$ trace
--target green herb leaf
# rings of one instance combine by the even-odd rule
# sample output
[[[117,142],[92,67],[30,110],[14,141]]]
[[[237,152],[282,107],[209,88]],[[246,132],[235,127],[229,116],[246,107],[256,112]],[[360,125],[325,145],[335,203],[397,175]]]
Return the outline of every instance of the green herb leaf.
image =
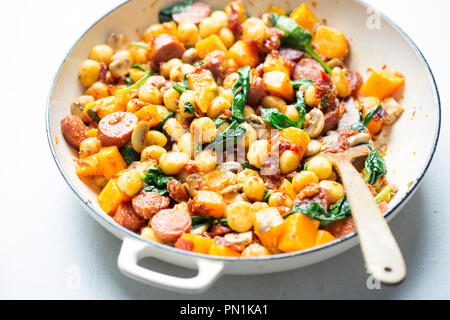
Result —
[[[159,166],[155,166],[157,167],[148,169],[146,173],[141,177],[142,181],[149,185],[144,188],[145,191],[149,191],[156,192],[162,195],[167,194],[167,185],[170,181],[174,179],[179,180],[172,176],[168,176],[164,174],[164,173]]]
[[[101,119],[100,118],[98,115],[96,110],[94,109],[96,108],[91,108],[93,109],[88,109],[87,112],[88,115],[92,120],[93,121],[97,123],[99,123]]]
[[[361,132],[366,130],[366,127],[361,123],[356,123],[350,126],[350,130],[359,131]]]
[[[204,60],[200,60],[200,61],[194,63],[193,65],[194,67],[198,67],[204,64]]]
[[[128,73],[125,77],[125,80],[124,80],[127,85],[129,86],[133,84],[134,83],[130,75]]]
[[[387,169],[386,164],[384,157],[380,153],[380,149],[376,149],[369,154],[366,159],[365,163],[365,167],[367,174],[364,180],[371,185],[375,185],[383,175],[387,173]]]
[[[206,224],[210,224],[214,223],[215,218],[211,216],[193,216],[191,217],[192,221],[192,226],[193,228]]]
[[[240,122],[245,122],[244,113],[244,109],[248,96],[250,88],[250,80],[251,68],[248,66],[245,67],[240,69],[239,68],[238,73],[240,77],[238,81],[232,86],[232,91],[234,95],[233,103],[231,108],[232,114],[232,119],[236,120]]]
[[[387,186],[376,196],[375,201],[378,202],[379,202],[387,195],[392,191],[392,187],[391,186]]]
[[[140,154],[133,149],[132,147],[126,146],[121,148],[120,147],[119,151],[127,165],[128,165],[133,162],[141,160],[140,159]]]
[[[222,225],[222,226],[229,227],[228,223],[227,218],[221,218],[223,219],[219,219],[218,222],[218,223]]]
[[[216,118],[214,121],[214,123],[216,127],[217,128],[224,123],[227,122],[228,119],[222,118]]]
[[[363,120],[363,123],[361,123],[365,126],[363,127],[367,127],[369,123],[370,123],[373,118],[374,114],[382,107],[381,105],[377,105],[367,113]]]
[[[297,100],[295,105],[294,105],[297,110],[299,113],[299,119],[297,123],[297,127],[300,128],[302,128],[305,118],[306,115],[307,105],[305,101],[305,93],[302,91],[298,91],[297,94]]]
[[[170,111],[168,113],[159,124],[155,126],[153,130],[158,130],[158,131],[162,130],[162,129],[164,125],[167,121],[169,119],[173,116],[174,112]]]
[[[131,45],[134,46],[139,47],[145,49],[147,49],[148,51],[149,47],[147,44],[140,42],[132,42]]]
[[[257,171],[258,171],[260,170],[256,167],[250,164],[248,163],[250,162],[244,162],[242,165],[243,169],[251,169]]]
[[[215,149],[218,145],[222,145],[222,150],[226,150],[227,146],[235,145],[239,140],[241,138],[245,135],[246,130],[243,126],[239,125],[239,121],[233,121],[227,129],[217,136],[214,141],[205,148],[209,150]]]
[[[274,108],[267,109],[265,108],[261,108],[261,116],[264,121],[268,123],[273,127],[280,130],[291,127],[298,127],[298,122],[291,120],[285,115],[281,113],[278,109]]]
[[[331,68],[316,54],[313,48],[311,43],[313,36],[310,32],[300,27],[296,22],[289,18],[285,16],[281,16],[276,19],[274,24],[275,28],[282,30],[284,34],[281,39],[282,44],[289,47],[300,50],[304,51],[313,57],[317,61],[319,62],[328,74],[331,74],[332,72]]]
[[[135,64],[131,67],[133,68],[141,70],[147,73],[151,72],[152,71],[145,66],[141,64]]]
[[[184,111],[185,113],[195,115],[195,106],[190,102],[185,102],[184,107]]]
[[[315,82],[307,78],[305,78],[303,79],[291,81],[291,84],[295,90],[297,90],[301,88],[301,87],[305,85],[309,85],[314,83]]]
[[[268,202],[270,197],[272,193],[272,191],[268,189],[265,189],[264,194],[263,200],[264,202]]]
[[[127,88],[120,90],[116,93],[120,94],[124,93],[139,87],[152,75],[152,71],[150,69],[149,71],[146,76],[145,76],[135,83]]]
[[[165,22],[169,22],[173,20],[172,15],[172,14],[176,13],[185,12],[190,10],[193,2],[195,1],[193,0],[186,0],[177,3],[168,7],[164,8],[160,10],[158,16],[160,24],[161,23]]]
[[[302,213],[306,215],[311,219],[318,220],[320,223],[321,227],[325,227],[336,221],[344,219],[351,215],[350,207],[346,198],[339,200],[335,205],[334,204],[331,208],[329,212],[326,212],[321,205],[317,203],[313,203],[301,205],[294,205],[293,210],[282,217],[285,219],[291,215],[297,213]]]
[[[190,88],[189,84],[187,80],[187,75],[189,74],[185,74],[181,82],[174,83],[173,85],[173,89],[174,89],[181,95],[186,91],[190,89]]]

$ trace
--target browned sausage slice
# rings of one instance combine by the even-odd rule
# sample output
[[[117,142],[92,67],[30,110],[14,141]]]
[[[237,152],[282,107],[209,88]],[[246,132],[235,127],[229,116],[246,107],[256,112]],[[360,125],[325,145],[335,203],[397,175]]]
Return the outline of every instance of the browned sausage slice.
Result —
[[[137,214],[141,216],[142,218],[147,219],[151,218],[154,215],[161,210],[168,208],[170,203],[170,199],[166,197],[160,195],[154,192],[141,191],[139,194],[135,195],[132,199],[132,205]]]
[[[188,21],[193,23],[195,24],[199,24],[204,18],[208,17],[211,13],[211,7],[207,4],[199,2],[196,2],[191,5],[191,7],[188,11],[184,12],[176,13],[172,14],[172,17],[174,21],[178,24],[184,21]]]
[[[74,115],[70,115],[62,119],[60,123],[62,133],[66,141],[73,147],[79,149],[81,143],[86,137],[87,127],[84,123],[80,117]]]
[[[179,249],[188,251],[192,251],[194,247],[194,243],[192,240],[184,238],[185,237],[181,237],[175,242],[174,247]]]
[[[189,196],[184,185],[177,180],[173,179],[168,183],[167,188],[168,191],[170,195],[175,201],[180,202],[186,202],[189,200]]]
[[[103,146],[110,146],[115,145],[121,147],[128,143],[131,139],[132,132],[136,126],[138,119],[134,114],[127,112],[115,112],[105,117],[100,121],[98,126],[99,138],[101,141]]]
[[[284,57],[293,62],[297,62],[303,57],[305,53],[303,51],[287,47],[283,47],[279,49],[280,54]]]
[[[324,71],[323,67],[316,60],[308,58],[307,58],[300,60],[297,64],[294,71],[294,80],[298,80],[302,79],[307,78],[315,82],[321,79],[322,77],[321,73]]]
[[[185,50],[184,45],[178,41],[174,39],[171,35],[165,34],[161,34],[153,40],[153,44],[151,49],[149,57],[152,62],[158,67],[161,62],[169,61],[174,58],[181,58]]]
[[[188,212],[182,210],[172,209],[167,209],[158,212],[151,220],[151,225],[155,233],[156,237],[162,241],[167,242],[175,242],[182,234],[187,232],[190,230],[192,223],[191,217]]]
[[[131,203],[127,202],[128,203],[122,203],[118,208],[113,218],[116,222],[131,231],[135,232],[139,231],[141,227],[145,225],[146,220],[136,214],[132,207]]]
[[[360,73],[356,71],[353,71],[347,70],[346,75],[350,85],[351,89],[351,93],[352,95],[356,95],[362,84],[363,80],[363,79]]]

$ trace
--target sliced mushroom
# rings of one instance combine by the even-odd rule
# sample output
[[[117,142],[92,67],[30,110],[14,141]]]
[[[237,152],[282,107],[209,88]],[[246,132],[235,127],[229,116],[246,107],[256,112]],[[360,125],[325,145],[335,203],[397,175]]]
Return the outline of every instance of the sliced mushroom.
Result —
[[[325,118],[322,111],[318,108],[314,108],[306,115],[305,120],[304,129],[308,134],[311,138],[315,138],[319,136],[322,132],[324,128],[325,124]]]
[[[216,168],[216,170],[226,173],[229,172],[235,173],[236,174],[244,170],[241,164],[237,162],[231,161],[229,161],[218,165]]]
[[[197,194],[197,190],[196,190],[187,183],[183,183],[183,185],[185,189],[191,198],[195,197]]]
[[[202,179],[202,176],[199,174],[192,174],[186,177],[186,182],[190,187],[194,189],[198,189],[200,187]]]
[[[225,240],[232,244],[239,246],[246,246],[253,242],[253,234],[250,230],[249,232],[241,233],[231,233],[227,234],[224,236]]]
[[[368,142],[371,138],[371,137],[370,133],[365,132],[361,132],[361,133],[355,135],[349,138],[348,141],[349,146],[352,147],[359,145],[365,142]]]
[[[111,33],[108,37],[106,41],[106,45],[107,43],[111,48],[115,50],[126,49],[128,45],[128,41],[127,37],[123,34]]]
[[[138,122],[132,133],[132,135],[131,140],[133,149],[137,152],[140,153],[143,151],[146,146],[146,137],[149,130],[149,124],[145,121],[142,121]]]
[[[331,59],[331,60],[327,62],[327,65],[332,69],[336,67],[343,67],[344,65],[342,61],[338,58],[335,58]]]
[[[132,65],[132,61],[127,57],[122,57],[124,58],[113,60],[109,65],[109,69],[111,73],[114,78],[119,78],[126,75],[131,67]]]
[[[305,153],[305,157],[312,157],[320,153],[321,152],[322,144],[320,141],[316,140],[311,140],[309,144]]]
[[[240,184],[235,184],[237,185],[232,185],[225,188],[220,192],[223,196],[224,195],[234,192],[238,192],[242,191],[243,186]]]
[[[79,96],[72,104],[71,107],[71,111],[72,115],[75,115],[80,117],[83,121],[88,122],[88,119],[84,116],[83,111],[84,107],[88,104],[95,101],[94,97],[93,97],[89,95],[81,95],[83,96]]]
[[[246,118],[245,120],[253,127],[257,130],[260,129],[265,129],[265,123],[263,119],[255,114],[249,114]]]
[[[384,124],[388,125],[392,125],[397,121],[404,111],[404,110],[398,102],[393,98],[388,98],[383,101],[383,106],[386,111],[387,112],[389,117],[388,119],[384,121]]]

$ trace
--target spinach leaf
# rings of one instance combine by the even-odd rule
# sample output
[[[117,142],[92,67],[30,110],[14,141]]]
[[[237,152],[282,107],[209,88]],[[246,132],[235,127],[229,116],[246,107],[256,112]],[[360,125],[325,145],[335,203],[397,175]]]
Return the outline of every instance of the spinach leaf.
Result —
[[[141,70],[148,73],[151,71],[148,68],[141,64],[135,64],[131,67],[133,68]]]
[[[211,216],[193,216],[191,217],[192,221],[192,228],[193,228],[206,224],[211,224],[214,222],[215,218]]]
[[[291,84],[295,90],[297,90],[301,88],[301,87],[305,85],[309,85],[315,82],[307,78],[303,78],[305,79],[295,80],[291,81]]]
[[[131,46],[134,46],[139,47],[145,49],[149,49],[149,46],[147,44],[140,42],[133,42],[132,41]]]
[[[251,169],[257,171],[259,171],[259,169],[255,167],[248,162],[246,162],[242,163],[243,170],[244,169]]]
[[[384,157],[380,153],[380,149],[376,149],[369,154],[366,159],[365,163],[365,167],[367,174],[364,180],[371,185],[376,184],[383,175],[387,173],[387,169],[386,164]]]
[[[313,203],[301,205],[294,205],[292,211],[288,213],[283,216],[285,219],[291,215],[297,213],[302,213],[306,215],[311,219],[318,220],[320,223],[321,227],[325,227],[336,221],[344,219],[351,215],[350,207],[346,198],[339,200],[335,205],[334,204],[331,208],[329,212],[326,212],[321,205],[317,203]]]
[[[185,102],[184,107],[184,112],[188,114],[192,114],[194,117],[195,113],[195,109],[194,105],[190,102]]]
[[[272,191],[268,189],[265,189],[264,193],[263,202],[268,202],[270,197],[272,193]]]
[[[133,84],[134,83],[130,75],[131,74],[127,74],[125,77],[124,82],[129,86]]]
[[[280,16],[273,20],[275,28],[282,30],[284,34],[281,39],[282,44],[289,47],[300,50],[304,51],[313,57],[317,61],[319,62],[328,74],[331,74],[332,70],[315,52],[313,48],[311,43],[313,36],[310,32],[300,27],[296,22],[289,18],[285,16]],[[272,19],[274,16],[272,14]]]
[[[382,107],[381,105],[377,105],[371,110],[367,113],[362,122],[363,123],[356,123],[350,126],[350,130],[359,131],[361,132],[366,130],[366,128],[369,124],[373,118],[374,114]]]
[[[101,119],[100,118],[97,113],[96,109],[94,108],[90,109],[88,109],[87,112],[88,115],[92,120],[93,121],[97,123],[99,123]]]
[[[232,119],[236,120],[240,122],[245,122],[244,113],[244,109],[248,96],[250,88],[250,80],[251,68],[248,66],[245,67],[240,69],[239,68],[238,73],[240,77],[238,81],[232,86],[232,91],[234,95],[233,103],[231,108],[232,114]]]
[[[224,123],[227,122],[227,119],[223,118],[216,118],[214,121],[215,126],[218,127]]]
[[[204,60],[201,60],[196,62],[192,65],[195,67],[198,67],[204,64]]]
[[[366,128],[370,122],[373,118],[374,114],[382,107],[381,105],[377,105],[367,113],[363,120],[363,124]]]
[[[158,130],[158,131],[162,130],[162,129],[164,125],[167,121],[169,119],[173,116],[174,112],[170,111],[168,113],[159,124],[155,126],[153,130]]]
[[[189,74],[185,74],[183,77],[181,82],[177,82],[173,84],[173,89],[174,89],[181,95],[186,91],[190,89],[190,88],[189,84],[187,80],[187,75]]]
[[[120,147],[119,151],[127,165],[135,161],[139,161],[140,159],[140,154],[133,149],[132,147],[126,146],[121,148]]]
[[[297,123],[297,127],[300,128],[302,128],[304,120],[306,115],[307,105],[305,101],[305,93],[302,91],[298,91],[297,96],[297,100],[295,105],[294,105],[297,110],[299,113],[299,119]]]
[[[285,115],[281,113],[278,109],[274,108],[267,109],[265,108],[261,108],[261,116],[264,121],[268,123],[273,127],[280,130],[291,127],[297,127],[299,123],[290,119]]]
[[[172,15],[172,14],[176,13],[185,12],[190,10],[193,2],[195,1],[193,0],[186,0],[177,3],[171,6],[164,8],[160,10],[158,16],[160,24],[161,23],[165,22],[169,22],[173,20]]]
[[[148,72],[147,75],[142,78],[138,81],[132,85],[128,87],[118,91],[117,94],[121,94],[129,91],[139,87],[152,75],[152,70],[148,70],[147,68]]]
[[[159,166],[155,166],[157,167],[148,169],[146,173],[141,177],[142,181],[149,185],[144,188],[145,191],[150,191],[155,192],[161,195],[164,195],[168,193],[167,188],[167,184],[172,180],[177,178],[165,175]]]
[[[239,122],[235,120],[231,123],[229,127],[215,138],[214,142],[208,145],[205,149],[210,150],[215,149],[219,145],[221,145],[224,151],[227,150],[227,147],[234,145],[239,141],[239,139],[243,137],[246,131],[246,130],[243,126],[239,125]]]
[[[223,219],[219,219],[218,222],[218,223],[222,225],[222,226],[229,227],[228,223],[227,218],[221,218]]]

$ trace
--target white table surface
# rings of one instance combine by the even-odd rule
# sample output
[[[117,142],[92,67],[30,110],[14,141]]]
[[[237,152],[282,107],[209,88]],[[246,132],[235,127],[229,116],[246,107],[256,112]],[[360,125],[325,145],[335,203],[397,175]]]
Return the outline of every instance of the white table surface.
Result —
[[[443,126],[437,154],[420,188],[412,199],[390,225],[403,251],[408,267],[408,276],[404,283],[394,287],[382,286],[380,290],[369,290],[366,285],[367,279],[359,246],[337,257],[307,268],[283,273],[258,276],[224,276],[206,293],[196,296],[187,296],[150,287],[128,279],[119,272],[116,261],[121,242],[95,222],[84,210],[61,176],[51,156],[45,133],[44,116],[47,95],[52,78],[65,54],[81,33],[108,10],[119,4],[121,0],[20,0],[1,0],[0,5],[0,70],[3,75],[0,79],[1,136],[0,179],[0,298],[113,299],[180,299],[184,298],[207,299],[326,299],[381,299],[450,298],[450,218],[447,201],[450,190],[450,172],[448,158],[450,154],[449,115],[447,111],[450,95],[448,76],[450,69],[449,0],[418,1],[402,0],[376,0],[368,1],[392,18],[407,32],[422,50],[433,70],[440,89],[443,112]],[[158,268],[178,272],[178,268],[155,261]]]

